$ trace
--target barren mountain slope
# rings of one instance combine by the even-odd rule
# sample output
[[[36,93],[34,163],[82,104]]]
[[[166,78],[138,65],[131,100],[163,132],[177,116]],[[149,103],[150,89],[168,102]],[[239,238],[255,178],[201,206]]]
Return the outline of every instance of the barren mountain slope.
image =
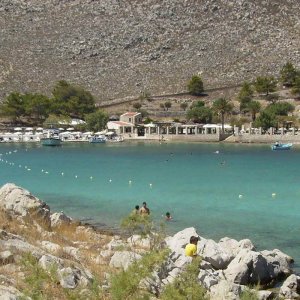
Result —
[[[206,85],[211,87],[235,84],[247,79],[251,79],[260,74],[277,74],[282,65],[288,60],[300,67],[300,17],[299,0],[250,0],[144,0],[42,0],[0,0],[0,98],[12,91],[24,91],[50,93],[55,81],[63,79],[82,85],[91,91],[99,101],[138,95],[141,91],[146,90],[153,94],[173,93],[185,90],[187,81],[192,74],[201,72]]]

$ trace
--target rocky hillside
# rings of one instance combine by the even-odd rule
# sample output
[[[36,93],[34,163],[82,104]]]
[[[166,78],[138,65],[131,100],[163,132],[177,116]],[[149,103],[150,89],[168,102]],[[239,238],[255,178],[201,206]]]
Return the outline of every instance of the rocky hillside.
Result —
[[[23,189],[12,184],[6,184],[0,190],[0,298],[13,300],[22,299],[106,299],[142,299],[138,297],[119,297],[124,293],[132,292],[139,289],[154,299],[172,299],[160,297],[164,290],[185,273],[187,268],[197,261],[184,255],[184,247],[189,241],[190,236],[199,236],[194,228],[188,228],[174,235],[166,238],[156,253],[165,253],[162,260],[156,262],[155,266],[148,275],[143,271],[143,277],[135,277],[133,262],[137,262],[137,271],[150,264],[149,255],[153,241],[150,237],[134,235],[127,237],[106,235],[88,226],[83,226],[62,213],[52,213],[47,205]],[[198,243],[198,254],[201,259],[196,266],[195,284],[203,286],[209,299],[240,299],[239,294],[251,291],[246,285],[260,285],[267,287],[271,286],[279,280],[287,278],[280,289],[256,291],[257,299],[274,299],[278,293],[283,299],[300,299],[300,276],[293,274],[291,268],[292,258],[276,249],[271,251],[256,251],[251,241],[247,239],[239,241],[225,237],[217,243],[212,240],[201,237]],[[187,273],[191,282],[191,273]],[[125,269],[125,273],[119,271]],[[130,288],[126,290],[128,283]],[[158,238],[156,233],[153,237]],[[148,256],[148,261],[144,259]]]
[[[99,101],[135,96],[146,90],[153,94],[175,93],[185,90],[187,81],[193,73],[201,73],[207,87],[232,85],[260,74],[277,74],[281,66],[288,60],[300,67],[300,35],[299,0],[282,1],[278,0],[194,0],[190,1],[172,0],[0,0],[0,98],[12,91],[37,91],[49,93],[55,81],[63,79],[82,85],[91,91]]]

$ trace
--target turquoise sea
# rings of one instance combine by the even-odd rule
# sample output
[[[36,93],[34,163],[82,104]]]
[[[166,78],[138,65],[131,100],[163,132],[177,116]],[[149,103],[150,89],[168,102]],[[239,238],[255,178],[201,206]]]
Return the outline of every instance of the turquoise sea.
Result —
[[[159,220],[169,210],[175,219],[166,225],[169,233],[191,226],[196,227],[200,235],[217,240],[225,236],[237,239],[250,238],[259,250],[277,248],[296,258],[296,270],[300,270],[300,152],[300,148],[281,152],[271,151],[269,145],[214,144],[158,143],[128,143],[102,144],[67,143],[60,147],[42,147],[37,144],[0,144],[0,151],[2,159],[0,163],[0,184],[13,182],[29,190],[35,195],[49,204],[53,211],[63,211],[71,216],[94,223],[117,227],[121,218],[129,213],[136,205],[146,201],[154,217]]]

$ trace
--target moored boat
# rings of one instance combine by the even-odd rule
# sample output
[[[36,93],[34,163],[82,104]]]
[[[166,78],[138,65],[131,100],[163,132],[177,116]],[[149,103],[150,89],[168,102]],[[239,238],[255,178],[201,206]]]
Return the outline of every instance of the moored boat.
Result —
[[[104,143],[106,142],[106,138],[103,136],[94,136],[90,138],[89,141],[91,143]]]
[[[60,146],[62,141],[58,135],[58,133],[59,131],[51,129],[46,131],[47,136],[42,137],[40,140],[41,144],[44,146]]]
[[[60,146],[61,144],[61,139],[56,137],[44,137],[46,138],[41,138],[40,141],[43,146]]]
[[[284,144],[280,143],[276,143],[272,145],[271,148],[273,150],[290,150],[293,144],[291,143]]]

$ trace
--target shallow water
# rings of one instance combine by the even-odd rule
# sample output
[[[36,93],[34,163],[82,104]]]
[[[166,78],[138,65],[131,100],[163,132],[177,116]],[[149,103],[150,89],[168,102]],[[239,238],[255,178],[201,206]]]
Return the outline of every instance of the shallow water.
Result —
[[[222,237],[227,236],[238,239],[247,238],[251,239],[258,249],[270,249],[277,248],[296,258],[296,267],[299,272],[300,254],[298,250],[300,245],[300,188],[298,184],[300,177],[300,148],[281,152],[271,151],[269,145],[186,144],[131,143],[103,144],[95,145],[74,143],[65,144],[61,147],[44,147],[34,144],[0,144],[0,152],[3,160],[0,164],[0,183],[13,182],[27,189],[50,205],[52,210],[62,210],[73,217],[106,224],[110,226],[118,226],[120,219],[131,211],[135,205],[146,201],[155,219],[160,219],[169,210],[175,219],[167,224],[170,233],[191,226],[196,227],[200,235],[217,240]]]

